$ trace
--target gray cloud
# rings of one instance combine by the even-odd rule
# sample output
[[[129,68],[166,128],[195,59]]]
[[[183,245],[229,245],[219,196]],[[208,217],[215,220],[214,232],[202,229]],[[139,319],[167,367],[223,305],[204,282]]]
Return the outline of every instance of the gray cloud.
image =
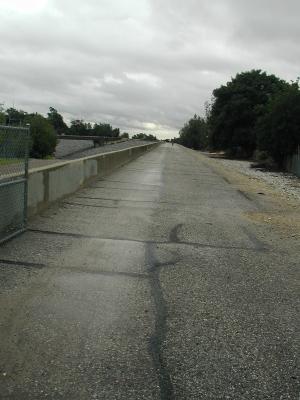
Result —
[[[300,10],[299,1],[255,0],[249,2],[238,0],[215,0],[211,2],[200,0],[114,0],[88,0],[84,2],[77,0],[0,0],[0,102],[4,100],[7,106],[14,104],[29,111],[35,110],[45,113],[49,106],[56,106],[68,119],[83,118],[91,122],[107,121],[124,130],[132,132],[145,131],[157,132],[161,137],[175,135],[184,122],[195,113],[203,113],[203,103],[209,99],[214,88],[227,81],[238,72],[257,67],[287,79],[296,79],[299,74],[299,49],[300,26],[298,22]]]

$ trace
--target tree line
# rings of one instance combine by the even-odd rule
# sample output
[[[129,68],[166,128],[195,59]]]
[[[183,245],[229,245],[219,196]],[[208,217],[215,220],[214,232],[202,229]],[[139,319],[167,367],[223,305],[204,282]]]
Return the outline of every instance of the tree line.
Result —
[[[76,119],[71,121],[70,126],[66,124],[61,114],[55,108],[50,107],[46,117],[37,113],[28,113],[22,110],[18,110],[14,108],[0,109],[0,124],[19,126],[30,125],[31,139],[30,156],[36,158],[44,158],[53,155],[60,135],[92,136],[96,136],[114,138],[130,138],[127,132],[120,133],[120,128],[113,128],[109,123],[98,123],[92,124],[83,120]],[[148,135],[141,133],[133,136],[133,139],[153,140],[157,140],[154,135]]]
[[[287,82],[272,74],[268,74],[260,70],[253,70],[239,73],[227,83],[214,90],[211,102],[206,104],[205,116],[201,117],[197,115],[190,119],[179,132],[179,138],[174,140],[185,146],[198,150],[224,151],[228,156],[238,158],[250,158],[263,159],[276,166],[282,168],[287,157],[295,153],[300,143],[300,94],[299,81],[293,82]]]

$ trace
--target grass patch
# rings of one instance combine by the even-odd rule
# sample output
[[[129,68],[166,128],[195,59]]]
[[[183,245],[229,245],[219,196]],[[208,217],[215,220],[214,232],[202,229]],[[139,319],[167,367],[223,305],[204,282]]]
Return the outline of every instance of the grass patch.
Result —
[[[14,164],[20,163],[21,159],[13,158],[10,159],[6,158],[0,158],[0,166]]]

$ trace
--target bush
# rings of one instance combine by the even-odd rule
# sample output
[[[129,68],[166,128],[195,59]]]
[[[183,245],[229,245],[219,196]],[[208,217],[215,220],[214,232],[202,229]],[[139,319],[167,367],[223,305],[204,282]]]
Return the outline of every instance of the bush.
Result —
[[[195,116],[189,120],[179,132],[179,139],[176,141],[184,146],[197,150],[203,150],[207,148],[208,144],[208,133],[207,124],[204,118],[197,115],[193,115]]]
[[[0,111],[0,124],[5,124],[6,120],[6,116],[4,112]]]
[[[52,156],[55,151],[56,146],[57,142],[57,137],[53,126],[49,123],[47,119],[42,116],[38,114],[34,114],[29,116],[25,121],[30,124],[31,139],[31,143],[30,156],[34,158],[44,158],[50,156]]]
[[[256,161],[266,161],[269,157],[269,155],[267,151],[263,150],[259,150],[257,149],[254,153],[253,159]]]
[[[267,152],[272,157],[279,167],[283,167],[286,159],[290,155],[296,152],[298,145],[300,145],[300,92],[298,82],[291,85],[269,102],[266,113],[258,122],[256,128],[258,150]]]

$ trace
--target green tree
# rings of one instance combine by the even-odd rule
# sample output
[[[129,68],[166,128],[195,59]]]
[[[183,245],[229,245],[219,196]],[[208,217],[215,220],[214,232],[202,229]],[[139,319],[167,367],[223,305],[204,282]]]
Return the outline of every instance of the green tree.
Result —
[[[118,128],[114,128],[112,131],[112,137],[115,137],[116,138],[120,136],[120,129]]]
[[[31,140],[31,145],[30,156],[36,158],[44,158],[52,155],[55,151],[56,146],[57,142],[57,137],[55,131],[53,127],[48,120],[41,115],[37,114],[32,114],[26,117],[25,122],[30,124]]]
[[[93,129],[92,134],[96,136],[107,137],[112,137],[113,135],[113,129],[111,125],[106,123],[95,123]]]
[[[22,110],[18,110],[14,108],[8,108],[6,111],[6,124],[11,125],[23,125],[25,120],[28,115],[27,112],[26,112]]]
[[[68,127],[64,121],[62,115],[58,113],[58,112],[55,108],[51,107],[49,109],[48,116],[48,120],[51,124],[58,135],[62,134],[66,134],[68,130]]]
[[[179,137],[176,141],[184,146],[198,150],[207,148],[208,142],[208,132],[206,120],[195,114],[193,118],[189,120],[179,132]]]
[[[107,137],[119,137],[120,135],[120,130],[119,128],[115,128],[113,129],[111,125],[106,123],[100,123],[98,124],[96,123],[93,128],[93,135]]]
[[[71,135],[76,135],[85,136],[90,134],[89,127],[83,120],[73,120],[72,122],[71,120],[71,124],[70,128],[68,132]]]
[[[135,134],[132,136],[132,140],[133,139],[145,140],[146,136],[146,134],[142,133],[138,133],[140,134]]]
[[[260,70],[252,70],[252,71],[240,73],[228,83],[213,91],[214,98],[210,111],[209,122],[211,131],[210,140],[210,144],[212,148],[222,150],[227,150],[232,154],[247,157],[251,156],[256,148],[257,139],[256,141],[255,127],[256,123],[266,110],[265,107],[269,100],[288,86],[288,83],[280,79],[274,75],[268,75]]]
[[[132,139],[136,139],[148,141],[157,141],[157,140],[156,136],[155,136],[151,134],[150,134],[138,133],[140,134],[136,134],[132,136]]]
[[[6,122],[6,116],[4,112],[2,111],[0,111],[0,124],[5,124]]]
[[[283,91],[276,95],[267,105],[265,115],[260,118],[256,127],[258,150],[265,151],[272,157],[279,167],[283,167],[287,156],[291,155],[296,152],[297,148],[300,144],[300,92],[298,82],[290,85]]]

